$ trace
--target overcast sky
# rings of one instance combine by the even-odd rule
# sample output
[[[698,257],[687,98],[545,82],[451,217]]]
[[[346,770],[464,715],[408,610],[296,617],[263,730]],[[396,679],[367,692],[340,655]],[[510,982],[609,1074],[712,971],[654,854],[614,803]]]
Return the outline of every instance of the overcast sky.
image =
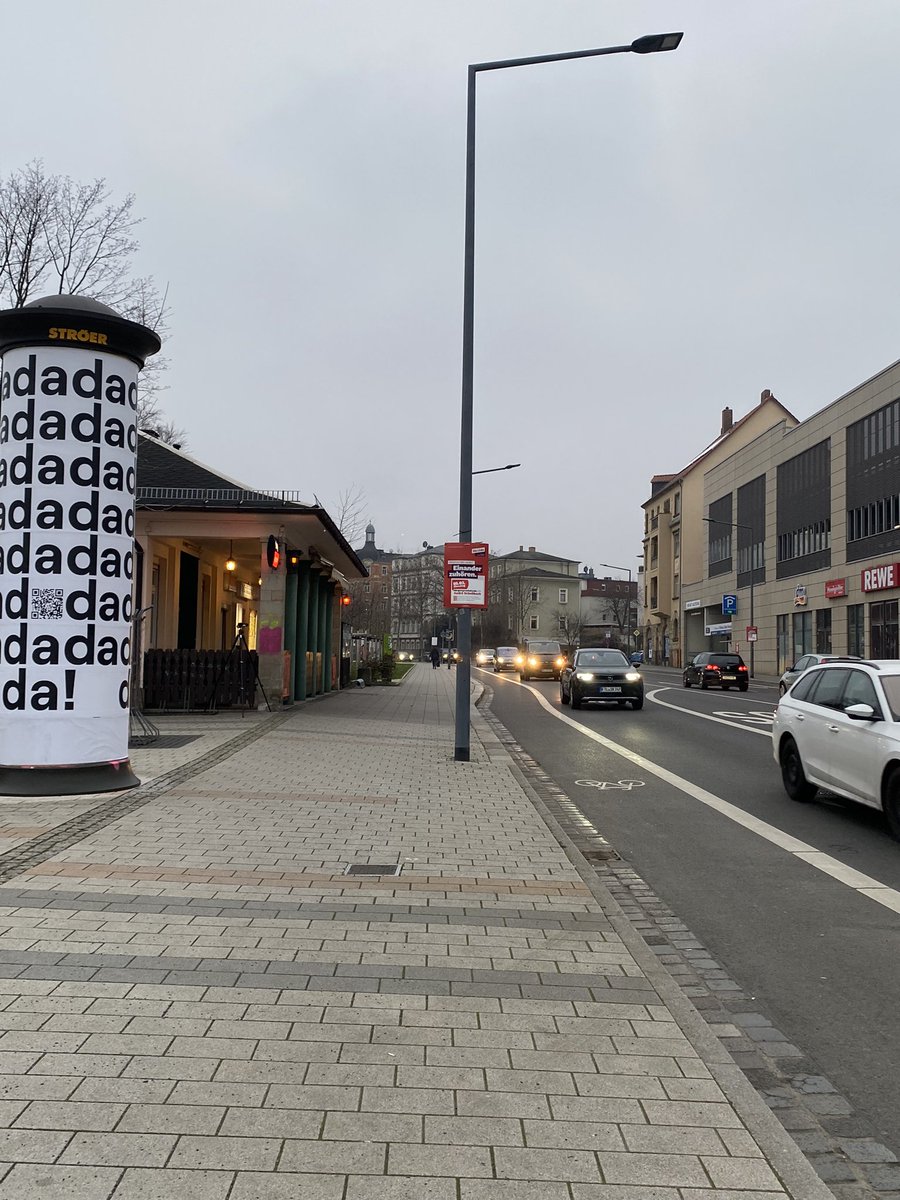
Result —
[[[154,4],[46,0],[42,6],[4,7],[2,173],[42,157],[47,170],[85,180],[104,175],[115,193],[136,192],[143,246],[135,268],[169,289],[172,317],[165,409],[185,430],[194,456],[256,486],[295,488],[335,509],[342,490],[361,489],[381,547],[408,550],[454,537],[458,526],[459,439],[466,67],[471,62],[626,43],[645,33],[684,30],[678,52],[536,66],[481,76],[478,83],[475,467],[521,462],[521,469],[475,478],[474,533],[501,553],[528,544],[590,564],[636,565],[650,475],[679,469],[716,436],[725,404],[740,417],[767,387],[802,419],[900,357],[898,312],[900,7],[896,0],[618,0],[154,0]]]

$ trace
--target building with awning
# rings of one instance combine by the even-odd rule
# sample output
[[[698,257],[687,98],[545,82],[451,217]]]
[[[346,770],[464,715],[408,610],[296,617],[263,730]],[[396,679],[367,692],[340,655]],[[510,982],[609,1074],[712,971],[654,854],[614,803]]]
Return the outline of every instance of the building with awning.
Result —
[[[137,666],[146,707],[203,708],[211,674],[226,675],[223,665],[236,656],[247,655],[273,708],[333,690],[347,681],[341,664],[349,655],[350,630],[340,618],[350,582],[366,576],[366,568],[321,504],[304,502],[299,492],[250,488],[147,433],[140,433],[137,462],[135,595]],[[277,562],[269,562],[276,547]]]

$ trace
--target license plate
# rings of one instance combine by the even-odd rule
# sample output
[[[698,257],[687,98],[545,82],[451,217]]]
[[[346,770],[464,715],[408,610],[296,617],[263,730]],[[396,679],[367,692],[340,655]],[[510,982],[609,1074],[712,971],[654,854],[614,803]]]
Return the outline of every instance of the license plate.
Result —
[[[722,677],[723,681],[736,681],[737,677],[734,675],[723,675]]]
[[[622,689],[620,686],[601,686],[598,690],[602,693],[621,693]]]

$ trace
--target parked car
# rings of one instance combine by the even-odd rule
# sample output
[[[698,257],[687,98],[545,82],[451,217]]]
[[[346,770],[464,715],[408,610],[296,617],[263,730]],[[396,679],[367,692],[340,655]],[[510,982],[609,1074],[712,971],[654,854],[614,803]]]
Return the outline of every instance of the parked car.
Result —
[[[721,687],[724,691],[736,686],[741,691],[748,691],[749,677],[747,668],[739,654],[720,652],[701,652],[683,669],[683,687],[688,688],[696,684],[704,690],[711,686]]]
[[[526,639],[523,650],[517,656],[516,661],[521,680],[526,681],[536,677],[547,677],[558,679],[566,661],[558,641],[542,639]]]
[[[588,648],[576,651],[572,664],[563,668],[560,677],[560,700],[563,705],[567,703],[574,709],[579,709],[583,703],[590,701],[615,702],[621,709],[629,702],[633,709],[642,709],[644,702],[644,685],[642,676],[621,650],[601,648],[592,649]]]
[[[860,660],[855,662],[834,662],[811,667],[779,701],[773,725],[773,754],[781,770],[784,787],[791,800],[810,802],[820,788],[884,811],[892,835],[900,840],[900,663],[896,660],[872,662]]]
[[[858,656],[846,656],[815,654],[804,654],[782,674],[779,684],[779,695],[783,695],[804,672],[814,666],[835,661],[862,661]]]
[[[506,670],[517,670],[516,662],[519,652],[517,646],[501,646],[496,649],[493,661],[493,668],[496,673]]]
[[[483,647],[476,652],[475,659],[476,666],[487,667],[493,664],[494,656],[496,652],[494,648],[487,648]]]
[[[636,650],[630,654],[630,661],[633,666],[638,667],[643,664],[644,658],[643,650]]]

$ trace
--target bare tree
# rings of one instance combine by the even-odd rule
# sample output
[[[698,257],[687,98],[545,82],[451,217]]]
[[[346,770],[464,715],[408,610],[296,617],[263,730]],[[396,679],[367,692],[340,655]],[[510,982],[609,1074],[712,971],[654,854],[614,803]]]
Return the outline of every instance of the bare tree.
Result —
[[[607,608],[618,630],[619,639],[629,646],[634,630],[634,623],[636,619],[636,607],[634,599],[629,595],[617,594],[607,597]]]
[[[553,617],[559,636],[559,640],[566,648],[570,654],[579,646],[582,634],[586,623],[579,612],[558,608],[554,612]]]
[[[116,200],[102,177],[84,184],[65,176],[48,174],[38,159],[0,179],[0,304],[20,308],[41,294],[80,294],[103,302],[130,319],[144,323],[162,336],[167,332],[167,296],[159,292],[151,277],[134,277],[130,268],[140,245],[134,233],[142,220],[134,214],[134,194]],[[138,410],[139,427],[163,424],[157,400],[166,360],[152,357],[142,376],[142,396]],[[172,427],[176,437],[183,432]]]
[[[357,543],[361,535],[363,527],[363,521],[368,503],[363,489],[354,483],[350,485],[338,494],[336,514],[336,523],[340,531],[351,546]]]

